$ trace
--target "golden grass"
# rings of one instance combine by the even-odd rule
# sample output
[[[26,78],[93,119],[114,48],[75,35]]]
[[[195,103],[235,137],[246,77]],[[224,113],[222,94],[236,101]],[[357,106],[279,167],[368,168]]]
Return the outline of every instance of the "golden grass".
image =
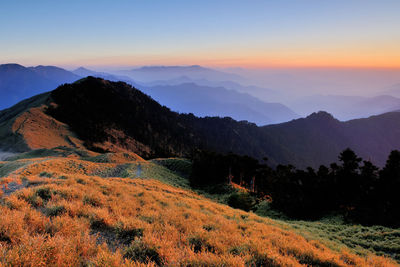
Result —
[[[329,266],[395,266],[395,263],[388,259],[371,255],[362,258],[347,251],[336,252],[316,241],[308,240],[290,231],[282,229],[272,220],[234,209],[211,201],[192,192],[167,185],[155,180],[149,180],[124,178],[101,178],[94,175],[102,168],[112,167],[114,163],[94,163],[72,158],[52,158],[50,159],[37,159],[36,162],[20,169],[0,181],[4,184],[15,182],[22,183],[28,186],[9,195],[0,197],[2,201],[0,207],[0,266],[122,266],[153,266],[157,264],[169,266],[304,266],[308,265]]]
[[[75,135],[69,130],[67,125],[56,120],[44,112],[45,106],[32,108],[18,116],[15,120],[12,127],[13,132],[22,136],[28,147],[32,149],[47,148],[51,148],[61,146],[84,148],[82,141],[75,137]]]

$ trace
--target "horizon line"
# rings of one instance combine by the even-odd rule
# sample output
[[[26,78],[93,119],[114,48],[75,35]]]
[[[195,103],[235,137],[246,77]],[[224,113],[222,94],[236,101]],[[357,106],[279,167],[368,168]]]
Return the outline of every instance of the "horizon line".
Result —
[[[51,66],[65,68],[65,69],[85,67],[86,68],[129,68],[152,67],[200,67],[220,69],[252,69],[256,70],[267,69],[344,69],[387,70],[400,70],[400,66],[380,66],[368,65],[364,66],[360,65],[297,65],[262,65],[258,66],[250,65],[245,65],[203,64],[199,64],[195,63],[191,64],[162,63],[158,64],[76,64],[54,63],[41,63],[27,64],[15,62],[11,61],[12,62],[0,62],[0,65],[16,64],[26,67]]]

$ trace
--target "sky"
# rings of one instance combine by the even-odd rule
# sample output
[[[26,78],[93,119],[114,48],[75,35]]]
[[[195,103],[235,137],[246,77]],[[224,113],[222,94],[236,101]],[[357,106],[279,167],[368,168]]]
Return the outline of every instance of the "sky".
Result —
[[[97,66],[176,65],[188,65],[195,64],[219,67],[247,67],[251,68],[272,67],[344,67],[367,68],[400,68],[400,0],[275,0],[253,1],[220,0],[182,1],[148,0],[135,1],[121,0],[79,0],[58,1],[50,0],[12,0],[0,2],[0,63],[16,62],[24,65]]]

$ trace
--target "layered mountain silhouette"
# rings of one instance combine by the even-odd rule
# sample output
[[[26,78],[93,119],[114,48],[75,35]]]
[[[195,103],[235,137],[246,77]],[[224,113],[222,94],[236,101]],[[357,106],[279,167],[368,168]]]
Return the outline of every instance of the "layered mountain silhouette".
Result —
[[[136,80],[143,82],[150,82],[158,80],[166,80],[175,79],[184,76],[191,79],[207,79],[213,81],[222,81],[226,80],[231,81],[242,81],[246,79],[238,75],[225,72],[203,67],[198,65],[193,65],[191,66],[146,66],[129,70],[125,70],[118,72],[122,74],[126,75]]]
[[[276,102],[277,100],[282,98],[281,92],[268,88],[260,87],[252,85],[244,85],[237,82],[226,80],[216,80],[212,81],[205,78],[197,79],[190,78],[186,76],[180,76],[174,79],[164,80],[155,80],[150,82],[142,83],[142,85],[149,86],[147,87],[170,85],[170,86],[183,84],[186,83],[193,83],[200,86],[217,87],[223,87],[227,89],[233,90],[244,93],[258,94],[267,95],[268,101],[272,101]]]
[[[74,74],[63,69],[51,66],[26,67],[16,64],[5,64],[0,66],[0,110],[8,107],[24,99],[53,89],[60,85],[60,84],[73,82],[81,78],[81,77]]]
[[[139,83],[126,76],[114,75],[102,72],[97,72],[81,67],[72,72],[81,76],[92,76],[114,81],[124,81],[140,89],[160,103],[175,111],[183,113],[192,113],[199,117],[210,116],[231,117],[236,120],[244,120],[253,122],[259,125],[263,125],[284,122],[300,117],[293,111],[284,105],[279,103],[271,103],[262,101],[257,98],[246,93],[242,93],[235,89],[227,89],[222,86],[217,86],[219,83],[227,86],[246,90],[247,87],[243,87],[239,84],[234,82],[212,82],[204,79],[193,82],[184,82],[193,80],[181,77],[175,80],[163,81],[160,80],[148,83]],[[178,71],[182,69],[186,70],[188,67],[145,67],[140,69],[152,72],[158,69],[160,72],[169,71]],[[203,70],[212,71],[198,66],[192,66],[191,68]],[[210,84],[201,86],[201,83]]]
[[[353,96],[331,95],[311,95],[313,96],[308,96],[293,102],[290,106],[292,107],[301,114],[309,114],[316,110],[324,110],[330,113],[334,114],[334,116],[340,120],[347,120],[376,115],[400,109],[400,98],[389,95],[380,95],[372,97]]]
[[[314,167],[335,161],[339,152],[348,147],[352,148],[361,156],[379,165],[383,164],[391,150],[400,148],[400,113],[392,112],[364,119],[341,122],[325,112],[314,113],[306,118],[295,120],[285,123],[260,127],[248,122],[239,122],[229,118],[210,117],[200,118],[190,114],[179,114],[160,104],[147,95],[123,82],[112,82],[97,78],[89,77],[70,84],[62,85],[55,90],[23,101],[9,109],[0,112],[0,145],[2,150],[25,151],[37,148],[58,146],[85,147],[95,151],[132,151],[144,157],[175,156],[189,156],[195,149],[204,149],[222,152],[232,152],[251,156],[261,159],[268,156],[270,165],[291,163],[297,167],[303,168],[310,165]]]
[[[397,97],[399,98],[400,96],[400,83],[396,84],[395,84],[384,89],[384,93],[385,93],[392,96]]]
[[[108,80],[113,81],[122,81],[130,84],[136,87],[137,83],[127,76],[115,75],[105,72],[99,72],[88,69],[83,67],[80,67],[76,69],[71,72],[81,77],[84,77],[91,76]]]
[[[175,84],[168,86],[159,85],[157,86],[150,86],[147,84],[139,83],[127,76],[110,74],[105,72],[98,72],[82,67],[76,69],[71,72],[58,67],[50,66],[25,67],[16,64],[8,64],[4,65],[0,65],[0,110],[8,107],[28,97],[51,90],[62,84],[72,82],[87,76],[92,76],[101,78],[112,81],[123,81],[143,90],[162,104],[167,106],[176,111],[188,113],[193,113],[198,116],[228,116],[238,120],[245,120],[262,125],[287,121],[298,117],[299,116],[282,104],[276,103],[266,103],[258,99],[247,94],[241,93],[235,90],[228,90],[221,86],[216,86],[220,82],[209,82],[215,86],[201,86],[193,83]],[[198,66],[190,67],[144,67],[139,70],[152,72],[161,68],[160,72],[175,72],[181,70],[204,73],[218,73],[220,72]],[[233,82],[229,83],[223,81],[222,84],[240,86],[239,84]]]
[[[229,90],[223,87],[216,87],[202,86],[192,83],[185,83],[176,85],[161,85],[150,87],[142,87],[143,91],[148,94],[157,101],[167,106],[173,110],[183,113],[192,113],[197,116],[203,117],[208,116],[229,116],[236,120],[246,120],[260,125],[264,125],[284,122],[301,117],[287,107],[279,103],[266,103],[248,94],[238,92],[234,90]]]

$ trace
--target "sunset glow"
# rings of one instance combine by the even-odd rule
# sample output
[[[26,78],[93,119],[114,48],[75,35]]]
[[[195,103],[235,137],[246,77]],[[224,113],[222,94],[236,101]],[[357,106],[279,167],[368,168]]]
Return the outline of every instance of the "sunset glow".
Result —
[[[400,24],[398,13],[400,9],[400,1],[321,1],[255,1],[250,4],[243,1],[202,1],[198,3],[183,1],[174,1],[149,3],[141,1],[118,1],[117,5],[108,1],[96,1],[96,5],[92,5],[92,1],[71,1],[54,4],[50,1],[20,1],[18,6],[5,0],[0,5],[1,14],[0,18],[1,28],[0,57],[1,63],[16,62],[27,65],[46,64],[56,64],[66,66],[124,66],[147,65],[184,65],[197,64],[209,66],[230,67],[235,66],[250,67],[349,67],[400,68],[400,32],[396,26]]]

